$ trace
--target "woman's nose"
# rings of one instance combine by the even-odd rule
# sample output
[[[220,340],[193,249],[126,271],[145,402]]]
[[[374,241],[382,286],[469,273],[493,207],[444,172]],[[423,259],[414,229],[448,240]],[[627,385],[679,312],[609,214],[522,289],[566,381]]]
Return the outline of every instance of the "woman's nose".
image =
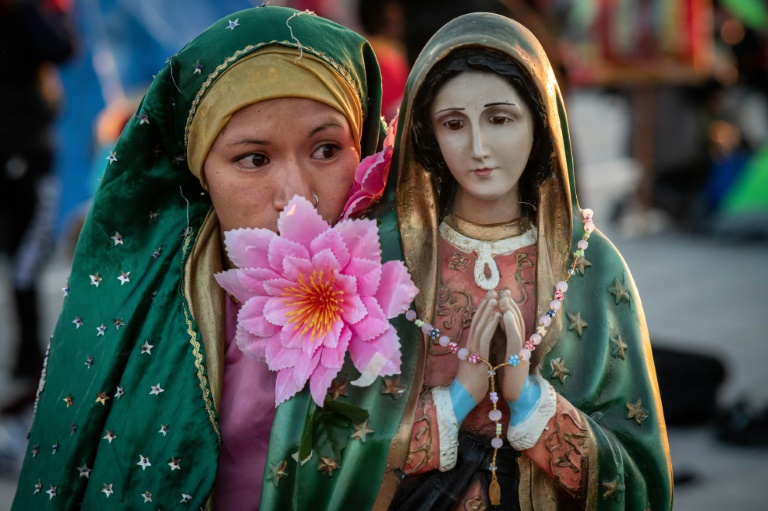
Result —
[[[291,160],[279,169],[276,178],[273,203],[276,210],[282,211],[290,200],[297,195],[304,197],[314,205],[316,201],[313,198],[313,192],[308,172],[305,171],[295,160]]]

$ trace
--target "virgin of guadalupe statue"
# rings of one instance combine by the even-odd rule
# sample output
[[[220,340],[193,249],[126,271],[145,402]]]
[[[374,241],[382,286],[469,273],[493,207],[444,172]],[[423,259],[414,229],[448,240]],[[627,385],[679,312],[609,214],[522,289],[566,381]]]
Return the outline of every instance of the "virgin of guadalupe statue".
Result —
[[[591,211],[581,209],[575,195],[572,157],[564,103],[550,65],[538,41],[522,25],[500,16],[485,13],[462,16],[445,25],[430,41],[413,67],[401,109],[391,179],[396,175],[397,214],[404,259],[420,291],[411,316],[426,334],[411,358],[403,357],[403,375],[411,375],[403,419],[390,447],[389,462],[401,479],[389,509],[576,509],[671,509],[672,492],[671,464],[665,425],[642,305],[628,268],[613,244],[592,224]]]

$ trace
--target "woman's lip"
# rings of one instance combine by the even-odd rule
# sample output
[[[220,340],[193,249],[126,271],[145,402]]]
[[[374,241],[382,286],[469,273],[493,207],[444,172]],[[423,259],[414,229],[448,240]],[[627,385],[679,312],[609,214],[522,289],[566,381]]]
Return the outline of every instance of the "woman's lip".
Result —
[[[471,172],[475,173],[478,176],[486,176],[490,175],[493,171],[493,169],[491,168],[484,168],[480,169],[476,169]]]

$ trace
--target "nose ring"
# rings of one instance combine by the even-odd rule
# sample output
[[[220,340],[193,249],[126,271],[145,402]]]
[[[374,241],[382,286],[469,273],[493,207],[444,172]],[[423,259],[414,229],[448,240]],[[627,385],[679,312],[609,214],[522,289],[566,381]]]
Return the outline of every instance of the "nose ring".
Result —
[[[319,204],[319,200],[318,196],[314,193],[311,194],[311,195],[314,200],[316,208]]]

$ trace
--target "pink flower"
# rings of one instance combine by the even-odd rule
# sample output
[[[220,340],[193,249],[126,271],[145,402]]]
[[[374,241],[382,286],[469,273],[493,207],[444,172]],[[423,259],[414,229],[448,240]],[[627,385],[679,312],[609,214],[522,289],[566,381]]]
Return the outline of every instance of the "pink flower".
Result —
[[[406,311],[418,291],[401,261],[381,262],[381,250],[376,223],[372,220],[344,220],[331,228],[305,198],[295,196],[278,218],[279,235],[266,229],[237,229],[225,233],[225,246],[230,259],[237,267],[215,275],[217,282],[243,304],[238,315],[236,341],[242,351],[253,358],[265,359],[270,369],[277,372],[275,395],[277,405],[296,394],[309,382],[312,398],[321,407],[328,388],[341,368],[348,350],[354,365],[363,375],[358,383],[369,384],[375,377],[399,374],[401,359],[399,336],[388,320]]]
[[[391,165],[395,137],[397,126],[398,114],[394,117],[389,126],[382,150],[363,159],[357,167],[354,180],[349,198],[343,209],[340,219],[344,220],[356,217],[363,212],[383,195]]]

